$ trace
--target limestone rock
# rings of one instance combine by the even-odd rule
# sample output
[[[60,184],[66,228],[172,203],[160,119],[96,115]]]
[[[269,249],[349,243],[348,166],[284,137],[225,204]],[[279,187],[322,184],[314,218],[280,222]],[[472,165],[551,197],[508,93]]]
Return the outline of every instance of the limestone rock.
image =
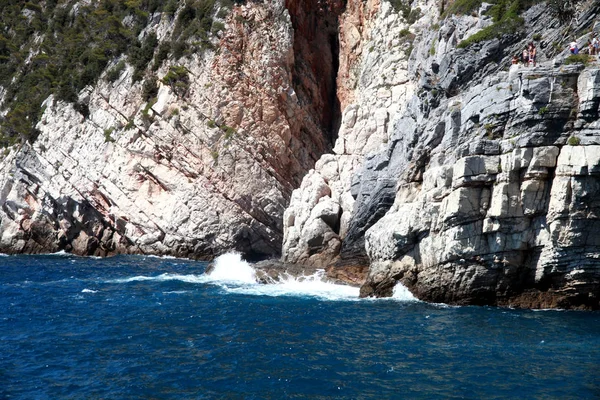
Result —
[[[166,63],[156,72],[159,80],[175,65],[183,67],[189,76],[189,86],[184,90],[160,83],[156,102],[148,105],[142,97],[142,82],[132,82],[133,68],[128,66],[114,84],[101,78],[96,86],[87,88],[79,96],[89,109],[89,115],[82,115],[70,104],[48,99],[39,125],[40,135],[33,145],[26,144],[14,150],[0,165],[0,252],[52,252],[64,250],[83,255],[109,255],[119,253],[145,253],[209,259],[228,250],[240,251],[250,258],[262,258],[280,254],[283,231],[282,215],[292,192],[318,158],[330,148],[330,119],[336,112],[332,97],[319,98],[315,94],[334,90],[334,74],[322,75],[315,65],[325,68],[324,59],[332,66],[331,54],[322,53],[318,46],[327,46],[327,53],[334,51],[328,42],[332,32],[321,29],[326,25],[336,29],[328,20],[317,16],[318,0],[310,1],[300,7],[278,1],[235,6],[214,44],[219,49]],[[154,31],[161,41],[177,18],[162,18],[159,23],[149,25],[144,32]]]
[[[505,72],[511,58],[527,44],[525,37],[510,34],[460,50],[456,44],[492,23],[481,11],[477,16],[452,16],[439,22],[439,29],[427,29],[436,19],[434,3],[422,2],[422,16],[408,29],[418,35],[405,71],[407,89],[399,97],[392,95],[398,86],[382,87],[377,85],[383,67],[395,57],[392,53],[363,53],[363,62],[372,69],[361,77],[354,103],[345,109],[334,153],[361,155],[345,190],[353,198],[353,210],[342,209],[346,228],[338,233],[342,242],[339,257],[330,260],[332,267],[352,259],[369,265],[369,273],[361,291],[362,296],[390,296],[397,281],[403,282],[419,299],[460,304],[491,304],[532,307],[600,308],[600,248],[598,244],[598,175],[600,130],[598,92],[600,83],[597,66],[558,65],[539,49],[537,67],[513,66]],[[561,31],[542,3],[527,10],[522,17],[530,34],[542,32],[547,44],[560,39]],[[383,2],[378,19],[371,32],[379,32],[387,24],[398,32],[405,26]],[[376,137],[386,124],[386,137],[377,148],[369,146],[367,138]],[[387,107],[369,113],[364,123],[366,106],[376,100]],[[372,36],[371,43],[375,49],[384,33]],[[326,168],[327,182],[334,181],[332,168]],[[599,10],[595,4],[583,13],[591,15]],[[361,95],[374,88],[371,100]],[[302,206],[292,201],[287,212]],[[391,108],[399,100],[405,107]],[[581,28],[591,19],[582,17]]]

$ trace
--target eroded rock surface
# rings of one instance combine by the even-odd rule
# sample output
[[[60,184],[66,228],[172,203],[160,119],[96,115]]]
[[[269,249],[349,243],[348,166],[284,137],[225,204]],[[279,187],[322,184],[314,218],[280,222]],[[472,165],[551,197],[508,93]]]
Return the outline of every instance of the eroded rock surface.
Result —
[[[335,48],[298,48],[321,39],[322,26],[312,13],[319,1],[294,8],[282,0],[264,3],[254,2],[233,8],[215,45],[218,50],[167,63],[158,70],[159,89],[155,101],[147,102],[144,96],[143,82],[132,82],[132,68],[128,67],[113,84],[103,80],[81,93],[77,110],[73,105],[48,99],[38,128],[41,132],[35,144],[16,148],[0,163],[0,253],[67,251],[84,255],[106,255],[131,252],[207,258],[235,249],[251,259],[279,255],[283,232],[282,216],[292,191],[319,157],[331,147],[331,127],[329,123],[336,106],[334,97],[321,98],[318,93],[335,91],[334,66],[328,65],[336,55]],[[154,32],[161,41],[177,18],[158,17],[140,36]],[[176,66],[183,77],[174,83],[160,81]],[[329,77],[323,77],[315,63],[317,50],[326,61],[317,65],[330,70]],[[320,16],[331,23],[339,10],[326,8]],[[298,27],[295,21],[309,18],[316,22]],[[331,26],[326,37],[335,37],[337,26]]]
[[[410,26],[383,3],[369,32],[378,32],[368,43],[376,43],[390,32],[416,35],[415,46],[406,65],[391,52],[378,51],[378,61],[369,65],[370,55],[363,53],[361,76],[353,102],[345,108],[340,133],[332,155],[323,155],[295,193],[284,217],[285,234],[283,260],[326,266],[340,265],[351,260],[360,265],[370,265],[368,277],[361,290],[361,296],[390,296],[397,282],[403,282],[419,299],[458,304],[493,304],[527,307],[600,308],[600,250],[597,240],[599,180],[598,175],[598,66],[564,65],[565,52],[556,56],[549,44],[560,39],[561,25],[542,3],[524,12],[526,34],[507,35],[462,49],[458,43],[493,23],[484,6],[474,15],[448,17],[432,30],[437,10],[432,2],[421,3],[422,16]],[[535,33],[543,33],[544,41],[538,45],[538,67],[509,66],[512,55],[521,51]],[[592,26],[597,5],[590,3],[579,15],[580,28]],[[385,80],[386,85],[377,85],[376,80],[393,71],[407,77],[401,82]],[[352,167],[341,167],[340,161],[352,157]],[[375,103],[366,116],[360,113]]]
[[[598,308],[600,304],[600,249],[597,237],[599,208],[596,198],[600,194],[598,133],[595,119],[582,120],[582,116],[591,113],[597,69],[585,69],[579,66],[525,68],[513,67],[510,72],[500,72],[458,95],[443,101],[431,113],[429,119],[419,121],[419,110],[412,108],[396,127],[398,147],[406,144],[407,132],[413,131],[417,139],[409,138],[411,151],[392,152],[389,165],[409,165],[409,172],[399,173],[393,206],[365,233],[366,248],[371,262],[370,273],[360,295],[389,295],[395,281],[401,281],[420,298],[437,302],[464,304],[495,304],[541,308],[556,307]]]

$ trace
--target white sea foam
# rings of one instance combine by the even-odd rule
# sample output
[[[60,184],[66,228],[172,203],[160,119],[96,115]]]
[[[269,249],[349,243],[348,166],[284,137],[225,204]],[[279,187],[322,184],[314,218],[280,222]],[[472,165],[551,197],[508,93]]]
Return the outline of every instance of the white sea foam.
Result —
[[[82,290],[81,293],[96,293],[99,291],[95,290],[89,289],[86,288]]]
[[[236,253],[228,253],[217,257],[214,262],[214,269],[210,272],[208,276],[211,280],[225,282],[237,283],[256,284],[256,277],[255,270],[246,261],[242,259],[240,254]]]
[[[190,260],[190,258],[177,257],[168,255],[146,255],[143,257],[160,259],[169,260]]]
[[[419,301],[402,283],[398,282],[394,288],[392,298],[396,300],[403,301]]]
[[[142,281],[172,281],[176,280],[188,283],[203,283],[208,280],[203,276],[195,275],[191,274],[189,275],[173,274],[165,273],[157,276],[137,276],[117,279],[106,281],[108,283],[126,283]]]
[[[169,281],[176,280],[188,283],[208,284],[219,285],[225,292],[261,296],[275,296],[312,297],[327,300],[359,301],[359,287],[337,284],[326,281],[325,273],[322,269],[309,276],[294,277],[290,275],[282,276],[279,281],[268,284],[257,283],[256,272],[252,266],[242,258],[240,254],[234,253],[227,253],[214,260],[214,268],[209,274],[199,275],[185,275],[165,273],[157,276],[136,276],[112,280],[107,283],[124,283],[146,281]],[[418,301],[405,287],[399,284],[395,287],[393,299],[397,301]]]
[[[285,276],[278,282],[270,284],[261,284],[249,285],[233,288],[226,288],[230,292],[254,295],[271,296],[275,297],[280,296],[305,296],[318,298],[328,300],[359,300],[359,288],[350,286],[331,283],[324,280],[324,271],[320,270],[313,275],[299,277]]]
[[[345,301],[358,301],[360,291],[358,287],[337,284],[326,281],[325,270],[318,270],[315,274],[308,276],[294,277],[290,275],[280,277],[280,281],[268,284],[260,284],[256,282],[256,273],[250,264],[243,260],[239,254],[229,253],[215,259],[215,267],[209,276],[212,283],[218,284],[226,291],[232,293],[265,296],[296,296],[300,297],[307,296],[326,300]],[[398,284],[394,291],[393,301],[418,301],[403,285]]]
[[[338,285],[324,281],[324,271],[319,271],[313,275],[300,277],[283,276],[280,281],[269,284],[261,284],[257,282],[256,272],[252,266],[241,258],[241,254],[233,253],[228,253],[216,258],[214,268],[208,276],[211,282],[220,285],[226,292],[265,296],[308,296],[331,300],[350,299],[354,300],[358,299],[359,289],[344,285]]]
[[[64,250],[60,250],[60,251],[53,253],[51,253],[46,255],[53,256],[61,257],[76,258],[97,259],[101,259],[104,257],[96,256],[83,256],[67,252]],[[75,260],[71,260],[71,262],[75,262]]]
[[[145,281],[171,281],[176,280],[188,283],[206,283],[229,284],[257,284],[254,269],[245,261],[241,259],[241,255],[236,253],[229,253],[218,257],[214,262],[216,266],[210,274],[196,275],[186,275],[165,273],[157,276],[145,276],[143,275],[117,279],[107,281],[107,283],[125,283]]]
[[[58,256],[62,257],[66,256],[69,257],[73,255],[62,250],[59,251],[54,253],[47,254],[51,256]]]

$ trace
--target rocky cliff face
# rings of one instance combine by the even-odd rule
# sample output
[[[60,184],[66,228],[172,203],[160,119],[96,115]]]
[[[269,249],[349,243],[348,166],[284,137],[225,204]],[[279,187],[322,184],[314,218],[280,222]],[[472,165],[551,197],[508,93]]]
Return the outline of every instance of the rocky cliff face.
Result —
[[[81,93],[77,109],[71,104],[48,99],[38,128],[41,132],[35,143],[13,148],[0,164],[0,252],[50,252],[62,250],[84,255],[106,255],[131,252],[209,258],[228,250],[238,250],[250,258],[279,255],[283,231],[281,216],[293,189],[318,158],[331,147],[332,126],[329,122],[335,114],[335,70],[331,63],[336,51],[335,43],[326,43],[325,49],[315,46],[322,38],[322,23],[330,24],[338,7],[321,11],[332,17],[323,22],[312,15],[319,2],[315,1],[302,8],[279,1],[238,6],[228,18],[216,44],[218,49],[165,64],[158,70],[159,88],[155,101],[144,100],[144,82],[133,83],[131,67],[127,67],[113,84],[103,80]],[[160,41],[171,30],[174,19],[158,15],[140,36],[154,32]],[[334,25],[327,27],[326,38],[337,37]]]
[[[400,281],[422,300],[460,304],[494,304],[531,307],[600,308],[600,243],[598,237],[600,70],[595,60],[589,65],[566,65],[560,47],[569,35],[580,35],[580,44],[587,40],[600,6],[586,1],[569,26],[555,19],[544,2],[522,11],[523,27],[465,47],[458,43],[495,26],[487,5],[465,15],[440,16],[439,1],[419,0],[410,3],[382,0],[279,0],[272,2],[251,2],[235,7],[215,41],[216,50],[163,64],[157,74],[161,82],[156,101],[146,102],[144,83],[133,83],[133,69],[128,66],[114,83],[104,80],[80,93],[78,107],[48,98],[39,128],[41,134],[34,143],[12,148],[0,164],[0,251],[11,253],[67,250],[78,254],[101,255],[129,252],[208,258],[229,250],[240,250],[248,259],[281,255],[281,262],[326,267],[331,277],[362,284],[362,296],[388,296]],[[538,49],[538,67],[510,66],[510,59],[535,38]],[[140,36],[155,32],[160,42],[172,27],[172,20],[156,15]]]
[[[420,10],[428,10],[409,28],[418,36],[407,64],[380,50],[378,65],[365,68],[361,81],[378,89],[379,109],[366,115],[372,140],[380,126],[381,139],[371,148],[352,147],[362,136],[355,112],[373,100],[359,97],[369,89],[358,86],[356,103],[345,109],[340,134],[332,155],[324,155],[294,194],[285,216],[284,260],[342,267],[358,263],[369,264],[368,277],[361,291],[361,296],[389,296],[397,282],[403,282],[419,299],[456,304],[495,304],[530,307],[600,308],[600,251],[597,234],[598,163],[598,70],[593,66],[564,66],[565,54],[554,55],[550,43],[564,41],[561,25],[542,3],[523,13],[527,34],[507,35],[463,49],[456,47],[459,42],[493,23],[482,8],[476,16],[450,17],[431,30],[437,17],[434,3],[424,3]],[[536,68],[515,66],[509,69],[511,56],[520,52],[536,33],[543,36]],[[387,16],[383,6],[378,16],[391,24],[377,22],[374,28],[397,34],[408,25],[401,19]],[[578,19],[580,32],[592,27],[595,5],[586,5]],[[403,70],[405,81],[385,80],[378,85],[374,78]],[[355,157],[353,167],[339,167],[347,152]],[[391,93],[392,104],[402,103],[399,108],[390,108],[383,93]],[[364,66],[370,58],[362,56]]]
[[[372,2],[362,4],[346,16],[341,36],[343,45],[339,51],[346,67],[340,74],[338,81],[344,109],[341,124],[333,153],[324,155],[304,179],[300,188],[292,196],[291,203],[284,216],[285,237],[283,247],[283,260],[325,266],[337,257],[347,233],[354,212],[355,198],[350,191],[353,179],[361,166],[365,156],[383,147],[389,138],[390,118],[404,108],[406,100],[414,87],[409,78],[407,58],[412,39],[409,35],[399,36],[397,32],[408,26],[387,2]],[[348,257],[354,264],[362,255],[360,251]]]

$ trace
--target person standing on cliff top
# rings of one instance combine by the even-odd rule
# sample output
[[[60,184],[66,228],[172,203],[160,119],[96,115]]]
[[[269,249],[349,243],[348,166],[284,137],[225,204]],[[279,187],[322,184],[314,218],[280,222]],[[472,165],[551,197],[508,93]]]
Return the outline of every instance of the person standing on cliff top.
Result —
[[[529,56],[529,66],[531,66],[535,67],[536,65],[537,51],[533,42],[531,42],[530,41],[528,50]]]
[[[573,40],[570,44],[570,50],[571,54],[577,55],[579,51],[577,42],[575,41],[577,40]]]

